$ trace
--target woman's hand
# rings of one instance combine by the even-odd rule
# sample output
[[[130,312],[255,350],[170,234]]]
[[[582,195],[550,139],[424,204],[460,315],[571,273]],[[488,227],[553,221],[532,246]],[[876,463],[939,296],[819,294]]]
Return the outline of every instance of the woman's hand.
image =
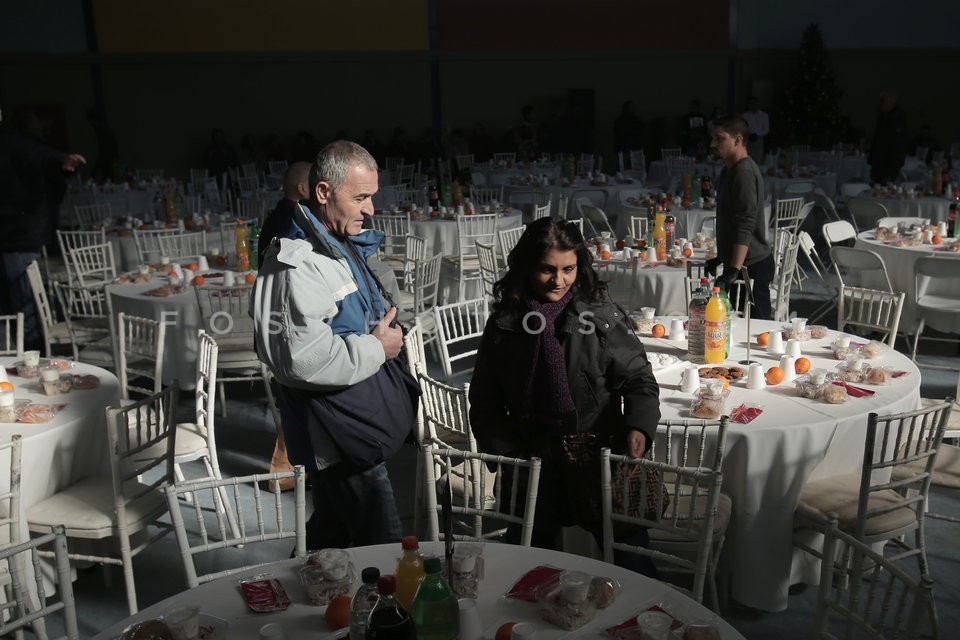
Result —
[[[647,447],[646,438],[646,434],[640,430],[633,429],[628,432],[627,436],[626,451],[629,456],[635,458],[639,458],[643,456]]]

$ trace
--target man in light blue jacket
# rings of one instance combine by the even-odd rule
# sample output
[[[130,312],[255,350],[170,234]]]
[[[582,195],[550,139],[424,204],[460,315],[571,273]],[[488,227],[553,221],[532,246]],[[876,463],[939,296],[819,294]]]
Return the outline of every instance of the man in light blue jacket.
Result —
[[[307,526],[307,548],[345,547],[399,541],[402,533],[392,488],[384,463],[362,471],[344,462],[337,444],[308,407],[310,394],[350,387],[374,375],[387,360],[398,356],[402,348],[402,329],[390,326],[396,314],[381,293],[374,278],[379,277],[386,292],[396,294],[396,279],[375,255],[384,237],[381,231],[362,229],[364,219],[374,213],[372,198],[378,189],[377,161],[363,148],[352,142],[336,141],[322,148],[311,168],[309,208],[300,203],[291,223],[267,251],[254,288],[252,310],[255,319],[257,349],[279,383],[278,402],[290,461],[305,466],[312,478],[314,511]]]

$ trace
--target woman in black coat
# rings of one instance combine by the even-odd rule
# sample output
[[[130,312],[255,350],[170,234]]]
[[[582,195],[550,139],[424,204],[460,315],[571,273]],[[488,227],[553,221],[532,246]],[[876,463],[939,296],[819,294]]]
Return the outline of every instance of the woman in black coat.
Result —
[[[602,540],[599,477],[599,450],[604,447],[639,458],[646,452],[659,419],[659,388],[642,345],[632,331],[624,310],[610,299],[592,264],[592,257],[577,226],[566,221],[542,218],[529,225],[508,258],[508,272],[495,286],[493,312],[484,331],[470,388],[470,423],[481,451],[515,457],[541,457],[541,478],[533,532],[533,546],[553,548],[561,526],[580,525]]]

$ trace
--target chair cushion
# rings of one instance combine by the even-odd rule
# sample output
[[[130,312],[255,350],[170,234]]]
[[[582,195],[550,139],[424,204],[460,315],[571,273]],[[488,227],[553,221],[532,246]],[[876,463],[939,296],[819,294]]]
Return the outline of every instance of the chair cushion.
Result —
[[[69,537],[100,539],[115,535],[116,524],[112,482],[109,477],[84,479],[30,507],[26,513],[29,530],[38,533],[48,533],[56,524],[63,524]],[[145,528],[166,510],[166,500],[161,491],[152,491],[137,501],[126,503],[126,517],[128,532],[133,533]],[[141,491],[146,485],[133,483]]]
[[[194,423],[178,423],[175,439],[175,454],[177,463],[188,462],[208,455],[209,451],[206,436],[207,430]]]
[[[714,523],[714,536],[722,536],[729,523],[732,510],[732,502],[729,496],[721,492],[718,502],[717,511]],[[662,541],[684,540],[688,538],[673,532],[650,528],[649,537],[651,541],[657,540]],[[690,513],[691,496],[680,496],[678,504],[678,514]],[[679,523],[681,528],[685,528],[689,524],[691,529],[698,531],[702,525],[702,520]],[[702,496],[697,499],[698,503],[706,501],[706,496]],[[703,512],[704,507],[698,506],[696,511]],[[676,496],[671,495],[671,500],[677,500]],[[670,511],[674,508],[671,504]]]
[[[955,489],[960,488],[960,447],[946,444],[941,444],[938,451],[931,480],[932,485]],[[893,478],[898,479],[911,476],[917,473],[922,473],[925,468],[925,462],[919,461],[895,467],[893,471]],[[902,469],[902,473],[897,471]]]
[[[856,528],[859,496],[860,474],[849,474],[824,479],[807,483],[802,490],[796,512],[800,516],[809,520],[826,524],[828,513],[833,512],[838,515],[840,529],[851,531]],[[865,533],[868,537],[898,530],[916,521],[916,513],[910,508],[906,506],[868,518],[865,524]],[[869,495],[868,509],[874,509],[903,502],[903,498],[894,490],[883,490]]]

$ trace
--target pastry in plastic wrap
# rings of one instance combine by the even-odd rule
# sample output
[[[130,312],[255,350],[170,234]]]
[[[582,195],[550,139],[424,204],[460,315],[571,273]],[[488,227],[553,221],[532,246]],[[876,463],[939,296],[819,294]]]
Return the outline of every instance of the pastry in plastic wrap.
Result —
[[[846,389],[840,385],[829,384],[824,387],[821,397],[824,401],[833,404],[841,404],[846,402],[848,397]]]
[[[874,339],[861,347],[861,354],[863,357],[872,359],[881,355],[887,351],[888,347],[886,344],[875,340]]]
[[[588,599],[578,603],[570,603],[564,596],[562,591],[557,591],[541,601],[541,615],[543,619],[565,630],[573,630],[578,629],[589,622],[596,616],[597,607]]]
[[[52,406],[44,404],[29,404],[23,408],[18,418],[18,422],[32,424],[37,424],[49,422],[55,417],[56,412]]]
[[[614,603],[620,591],[620,585],[615,579],[599,576],[595,576],[591,581],[588,594],[588,599],[595,603],[597,609],[605,609]]]
[[[863,359],[858,357],[851,357],[837,366],[838,374],[841,380],[852,383],[858,383],[864,380],[867,368],[864,365]]]
[[[892,378],[892,372],[890,368],[885,366],[868,367],[864,380],[870,384],[881,385],[888,384]]]
[[[808,327],[810,334],[810,339],[819,339],[826,338],[828,334],[829,329],[825,326],[821,325],[812,325]]]

